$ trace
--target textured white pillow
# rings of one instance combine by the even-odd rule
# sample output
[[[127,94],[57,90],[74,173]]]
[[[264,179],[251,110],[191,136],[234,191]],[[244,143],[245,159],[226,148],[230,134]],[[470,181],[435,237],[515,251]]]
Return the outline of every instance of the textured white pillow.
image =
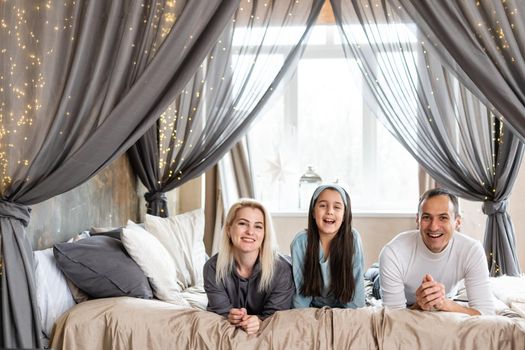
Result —
[[[177,279],[184,289],[191,287],[201,288],[203,291],[203,268],[206,258],[205,248],[203,240],[204,232],[204,213],[202,209],[198,209],[186,213],[165,218],[149,215],[145,215],[145,226],[146,230],[156,237],[166,248],[175,262],[177,271]]]
[[[511,310],[515,311],[517,313],[522,317],[525,318],[525,303],[519,302],[512,302],[511,305]]]
[[[525,303],[525,275],[519,276],[508,276],[504,275],[499,277],[491,277],[490,279],[494,295],[500,300],[510,307],[511,303],[516,302],[520,303]]]
[[[205,291],[203,287],[189,287],[181,292],[181,296],[194,308],[203,310],[207,310],[208,299]]]
[[[155,295],[158,299],[178,305],[185,306],[190,306],[188,302],[183,299],[180,294],[182,286],[177,283],[177,279],[174,261],[164,246],[154,236],[138,225],[129,220],[121,235],[121,239],[124,246],[131,257],[141,268],[152,286]]]
[[[69,289],[64,275],[58,267],[53,252],[53,248],[46,249],[34,252],[35,263],[36,267],[35,272],[36,292],[38,308],[41,316],[41,323],[42,329],[45,335],[50,339],[53,325],[58,317],[76,304]]]

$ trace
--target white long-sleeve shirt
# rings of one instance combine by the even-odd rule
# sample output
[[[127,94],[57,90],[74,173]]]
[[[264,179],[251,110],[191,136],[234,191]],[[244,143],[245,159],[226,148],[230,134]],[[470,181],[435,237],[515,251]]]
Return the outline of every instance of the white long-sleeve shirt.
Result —
[[[380,280],[383,304],[388,307],[395,308],[403,308],[416,302],[416,290],[421,285],[424,275],[428,273],[437,281],[444,284],[447,297],[452,298],[457,292],[458,283],[464,278],[469,307],[476,309],[483,314],[494,314],[494,307],[487,262],[483,248],[479,242],[456,231],[443,252],[434,253],[425,246],[419,231],[408,231],[398,235],[383,248],[380,254]]]

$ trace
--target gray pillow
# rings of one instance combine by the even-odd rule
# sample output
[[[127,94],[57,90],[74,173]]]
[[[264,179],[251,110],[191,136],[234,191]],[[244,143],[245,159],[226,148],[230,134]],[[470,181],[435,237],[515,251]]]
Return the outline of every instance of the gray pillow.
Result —
[[[150,285],[142,270],[128,254],[119,240],[105,236],[94,236],[71,243],[61,243],[54,246],[53,252],[59,267],[67,278],[71,280],[74,284],[93,298],[98,298],[120,296],[127,296],[151,299],[153,295]]]
[[[108,229],[102,229],[92,228],[90,232],[91,237],[92,236],[106,236],[120,240],[122,238],[120,238],[122,231],[122,227],[118,227],[120,228]]]

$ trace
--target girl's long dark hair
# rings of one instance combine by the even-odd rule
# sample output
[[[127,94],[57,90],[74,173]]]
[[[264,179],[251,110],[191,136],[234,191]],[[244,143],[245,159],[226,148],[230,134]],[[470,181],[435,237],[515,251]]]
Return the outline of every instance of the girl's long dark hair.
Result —
[[[346,206],[341,227],[330,243],[329,255],[330,263],[330,293],[337,298],[339,302],[345,304],[353,299],[355,288],[355,281],[353,273],[354,247],[354,238],[351,224],[352,220],[352,216],[350,200],[348,193],[344,192],[348,205]],[[299,288],[302,295],[315,297],[320,296],[323,288],[323,282],[319,260],[319,244],[320,238],[318,228],[314,218],[314,210],[317,198],[312,198],[308,215],[307,244],[303,276],[304,276],[303,285]]]

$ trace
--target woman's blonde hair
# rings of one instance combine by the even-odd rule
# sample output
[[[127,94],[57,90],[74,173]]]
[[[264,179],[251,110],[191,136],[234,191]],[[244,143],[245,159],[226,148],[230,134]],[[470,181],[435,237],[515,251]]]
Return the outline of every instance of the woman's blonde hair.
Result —
[[[222,237],[219,249],[216,268],[216,282],[224,282],[227,277],[232,271],[234,264],[233,245],[228,233],[229,228],[232,226],[237,214],[240,209],[248,207],[261,210],[264,218],[264,238],[259,253],[259,260],[261,267],[261,277],[258,289],[260,291],[266,291],[270,286],[273,278],[275,261],[278,256],[276,239],[270,214],[260,202],[253,199],[246,198],[242,198],[231,206],[226,217],[225,223],[222,229]]]

